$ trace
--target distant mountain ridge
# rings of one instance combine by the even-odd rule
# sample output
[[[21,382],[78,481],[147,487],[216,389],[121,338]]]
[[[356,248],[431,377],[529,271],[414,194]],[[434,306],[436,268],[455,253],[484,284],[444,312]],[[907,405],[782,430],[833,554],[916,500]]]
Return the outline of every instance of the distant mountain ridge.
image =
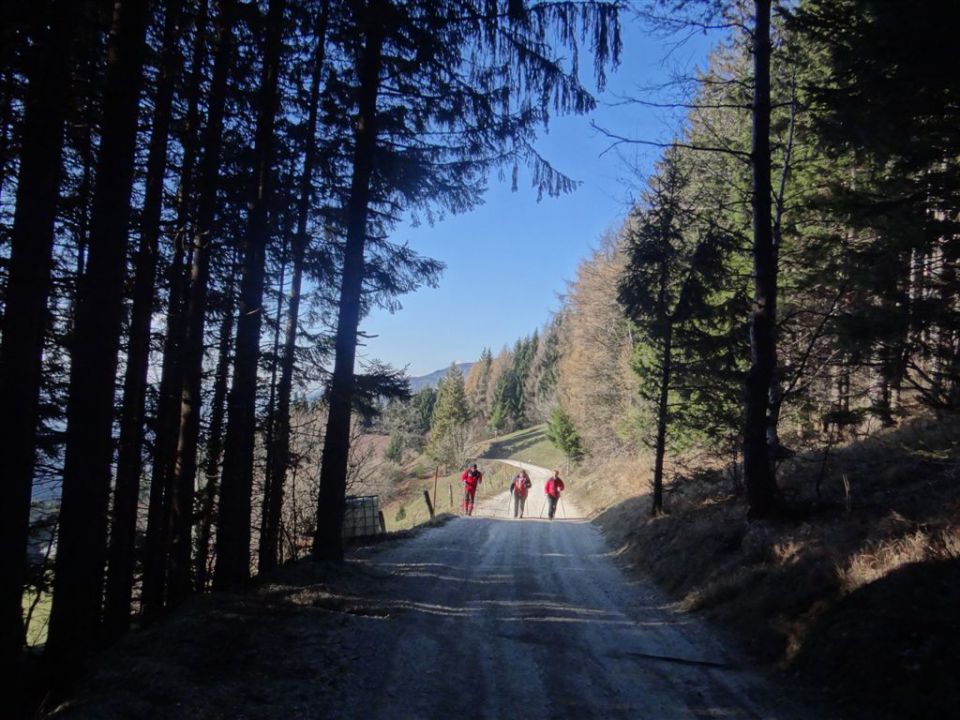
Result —
[[[448,372],[449,366],[432,372],[426,375],[409,378],[411,392],[415,393],[425,387],[431,387],[436,388],[441,380]],[[468,373],[470,369],[475,363],[471,362],[456,363],[464,376]]]

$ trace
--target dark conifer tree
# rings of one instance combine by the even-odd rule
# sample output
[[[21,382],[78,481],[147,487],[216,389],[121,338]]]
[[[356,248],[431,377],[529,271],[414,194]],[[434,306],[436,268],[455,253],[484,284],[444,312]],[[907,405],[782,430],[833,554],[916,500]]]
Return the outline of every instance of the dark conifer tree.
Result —
[[[195,565],[195,584],[197,591],[201,592],[207,588],[209,577],[209,554],[212,528],[214,524],[223,451],[223,436],[226,413],[226,403],[233,346],[233,333],[235,322],[235,268],[231,273],[223,303],[224,309],[221,320],[218,343],[217,362],[214,376],[209,425],[207,431],[204,466],[204,482],[198,515],[197,547]]]
[[[0,351],[0,412],[3,441],[0,445],[0,464],[3,468],[3,497],[0,513],[0,672],[4,672],[16,662],[24,637],[21,608],[39,404],[46,305],[50,288],[54,225],[62,167],[61,161],[71,64],[71,40],[80,8],[75,0],[62,0],[38,6],[32,45],[27,59],[27,84],[20,150],[20,160],[9,264],[4,297],[2,347]],[[5,24],[4,33],[12,28]]]
[[[671,149],[660,163],[642,204],[628,221],[625,236],[626,268],[618,288],[618,298],[637,329],[634,368],[640,377],[640,394],[654,406],[655,426],[651,515],[663,513],[664,462],[671,423],[678,421],[693,429],[697,421],[682,409],[696,393],[701,404],[712,393],[715,398],[723,382],[723,363],[710,348],[719,339],[728,342],[722,321],[727,297],[736,293],[723,288],[736,283],[725,263],[737,242],[701,216],[717,213],[695,207],[702,199],[692,190],[690,176],[679,151]]]
[[[754,296],[750,317],[751,365],[745,383],[745,418],[743,446],[744,476],[751,518],[769,517],[776,509],[779,502],[770,449],[767,442],[770,395],[777,364],[776,342],[777,324],[777,253],[773,233],[770,136],[770,71],[771,47],[770,32],[771,0],[754,0],[753,54],[754,64],[754,78],[751,163],[752,173]]]
[[[135,155],[147,25],[149,16],[147,0],[125,0],[116,2],[108,56],[102,135],[93,208],[88,266],[79,289],[75,330],[72,344],[67,439],[54,593],[47,647],[48,657],[61,665],[92,650],[100,623],[107,536],[107,515],[113,453],[112,428],[116,375],[122,316],[122,299]]]
[[[110,538],[109,559],[104,616],[105,630],[108,637],[115,637],[128,629],[130,616],[134,565],[134,545],[138,512],[148,366],[150,351],[150,326],[153,314],[164,185],[167,165],[167,152],[175,86],[180,68],[179,30],[182,22],[182,0],[172,0],[165,8],[160,64],[155,98],[145,182],[145,193],[133,282],[133,294],[120,424],[120,434]]]
[[[167,563],[167,601],[175,603],[183,599],[190,591],[190,580],[193,516],[193,500],[197,463],[197,452],[200,430],[201,393],[208,291],[211,257],[218,235],[215,223],[221,163],[221,152],[228,79],[233,61],[235,0],[224,0],[221,4],[216,27],[216,50],[207,111],[207,123],[204,129],[197,187],[196,218],[193,233],[189,294],[186,301],[184,322],[183,381],[174,478],[168,490],[171,497],[166,504],[169,510],[169,553]]]
[[[259,551],[259,572],[266,572],[276,566],[284,483],[290,460],[290,411],[305,255],[309,243],[308,222],[314,185],[321,78],[325,60],[327,16],[328,8],[324,6],[319,9],[314,30],[315,53],[310,79],[303,166],[300,177],[296,232],[291,240],[292,250],[291,255],[292,277],[284,336],[271,447],[266,471],[269,494],[264,497],[263,519]]]
[[[176,208],[176,218],[172,233],[172,256],[166,271],[167,285],[166,316],[161,374],[158,390],[145,547],[141,612],[148,619],[155,617],[163,607],[164,599],[168,531],[170,520],[169,505],[172,499],[181,393],[183,379],[184,319],[187,285],[185,261],[188,253],[188,238],[193,229],[191,218],[193,209],[194,177],[200,140],[200,99],[207,53],[208,0],[200,0],[195,19],[190,75],[185,89],[186,108],[181,141],[182,152]]]
[[[960,19],[960,6],[943,0],[926,4],[923,12],[909,13],[896,4],[874,0],[810,0],[798,6],[793,25],[802,35],[813,60],[805,89],[813,115],[815,139],[831,161],[844,171],[832,173],[828,206],[832,221],[842,223],[849,235],[857,239],[842,270],[852,296],[863,300],[846,304],[839,333],[860,345],[860,352],[849,355],[853,362],[877,367],[880,387],[872,407],[887,423],[894,421],[894,400],[902,387],[918,394],[926,404],[941,410],[960,407],[960,313],[957,309],[960,252],[955,241],[960,177],[957,160],[960,143],[960,112],[955,101],[959,85],[953,67],[956,22]]]
[[[341,534],[349,447],[351,405],[354,391],[354,368],[363,278],[364,250],[366,241],[369,204],[377,130],[377,104],[383,60],[383,48],[387,7],[383,0],[371,0],[360,7],[357,22],[362,39],[357,65],[359,79],[350,193],[346,208],[346,249],[344,254],[335,346],[335,363],[329,391],[327,428],[322,457],[318,518],[314,554],[319,559],[342,560]]]
[[[278,104],[278,91],[283,32],[284,0],[271,0],[264,23],[266,33],[258,101],[258,113],[255,143],[255,179],[243,247],[244,257],[240,282],[239,307],[232,388],[228,402],[228,422],[226,431],[217,534],[217,552],[214,588],[221,590],[234,588],[249,578],[250,560],[251,498],[256,422],[256,399],[260,333],[263,314],[264,268],[268,235],[268,212],[273,196],[273,169],[276,140],[274,134]]]

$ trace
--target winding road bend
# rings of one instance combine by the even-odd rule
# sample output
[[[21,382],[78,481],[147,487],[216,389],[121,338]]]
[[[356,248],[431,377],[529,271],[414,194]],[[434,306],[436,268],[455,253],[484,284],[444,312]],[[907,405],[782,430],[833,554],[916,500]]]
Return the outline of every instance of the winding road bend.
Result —
[[[676,611],[656,588],[625,576],[598,530],[565,501],[566,518],[513,520],[507,518],[508,496],[503,493],[481,500],[475,517],[459,518],[391,547],[374,550],[359,560],[386,578],[379,586],[381,615],[353,625],[351,643],[362,662],[351,668],[352,679],[333,692],[331,717],[400,718],[623,718],[653,720],[724,718],[772,720],[819,717],[785,701],[769,681],[748,670],[698,622]],[[535,482],[527,511],[539,509],[546,470],[526,465]]]

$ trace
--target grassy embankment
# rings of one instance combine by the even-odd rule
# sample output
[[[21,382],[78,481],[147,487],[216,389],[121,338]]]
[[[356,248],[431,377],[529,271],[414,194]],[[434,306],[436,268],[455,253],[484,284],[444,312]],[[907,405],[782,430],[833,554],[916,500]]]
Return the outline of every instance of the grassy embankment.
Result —
[[[541,424],[478,443],[470,450],[475,457],[511,459],[529,463],[543,467],[567,469],[568,464],[563,455],[546,437],[546,426]]]
[[[691,459],[666,489],[667,516],[649,517],[650,495],[637,491],[649,483],[649,463],[618,460],[594,468],[578,485],[580,505],[592,511],[614,548],[676,597],[681,608],[703,615],[737,635],[746,649],[761,661],[825,689],[851,717],[924,719],[960,716],[960,683],[955,682],[960,656],[960,420],[917,418],[901,426],[831,449],[825,461],[823,449],[800,453],[780,468],[779,478],[789,512],[777,522],[748,523],[741,489],[733,487],[728,472],[708,458]]]

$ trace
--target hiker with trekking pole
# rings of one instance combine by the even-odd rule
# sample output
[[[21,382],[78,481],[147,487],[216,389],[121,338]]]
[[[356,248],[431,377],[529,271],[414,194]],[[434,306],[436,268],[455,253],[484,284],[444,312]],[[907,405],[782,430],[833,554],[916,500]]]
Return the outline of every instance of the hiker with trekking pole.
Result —
[[[548,517],[550,520],[554,519],[558,503],[560,500],[562,492],[565,488],[558,469],[554,469],[553,473],[547,481],[544,490],[548,507]]]
[[[474,508],[475,498],[479,484],[482,482],[483,477],[476,463],[471,463],[464,471],[461,476],[463,484],[463,513],[467,515],[472,515]]]
[[[513,518],[522,518],[529,489],[532,487],[532,482],[525,469],[521,469],[519,473],[514,477],[511,487],[511,491],[513,498]]]

